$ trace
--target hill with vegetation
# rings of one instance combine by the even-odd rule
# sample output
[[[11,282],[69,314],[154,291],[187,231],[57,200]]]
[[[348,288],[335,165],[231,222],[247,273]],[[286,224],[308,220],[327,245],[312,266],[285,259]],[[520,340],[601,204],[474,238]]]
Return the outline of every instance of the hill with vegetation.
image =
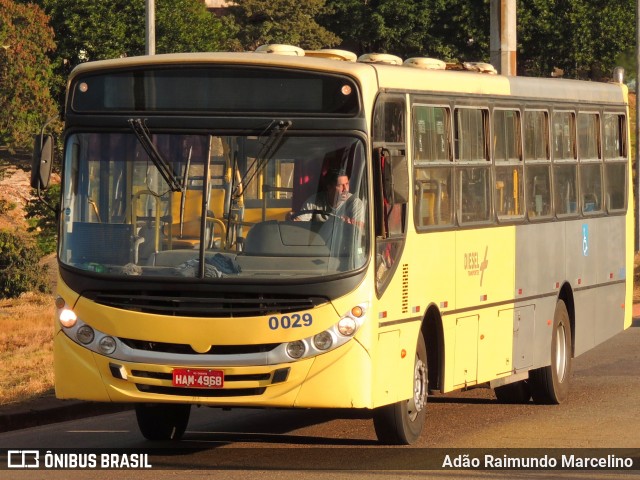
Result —
[[[30,224],[27,214],[28,204],[34,200],[30,186],[30,155],[23,153],[12,153],[0,150],[0,405],[19,402],[51,392],[53,385],[53,320],[54,312],[52,291],[56,272],[55,256],[51,254],[45,255],[38,249],[36,240],[37,232],[29,232]],[[7,291],[17,294],[6,295]]]

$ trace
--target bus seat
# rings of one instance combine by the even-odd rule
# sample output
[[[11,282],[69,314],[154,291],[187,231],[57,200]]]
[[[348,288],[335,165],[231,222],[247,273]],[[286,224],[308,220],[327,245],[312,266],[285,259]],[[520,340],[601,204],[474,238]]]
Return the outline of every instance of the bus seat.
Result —
[[[498,198],[498,214],[503,215],[506,213],[506,210],[504,202],[504,194],[505,182],[501,180],[497,180],[499,181],[496,181],[496,189],[499,193]]]
[[[417,185],[419,196],[420,207],[419,208],[421,225],[437,225],[441,223],[441,215],[442,187],[439,181],[434,179],[428,179],[426,180],[418,180]]]
[[[210,193],[209,209],[213,212],[215,217],[221,218],[225,212],[225,205],[226,191],[224,186],[213,186]]]
[[[202,208],[203,192],[197,189],[185,189],[184,209],[181,223],[182,192],[173,192],[171,200],[171,220],[169,226],[168,233],[170,248],[196,248],[199,244],[202,221],[200,213]],[[223,221],[215,217],[212,211],[208,213],[205,224],[207,231],[206,238],[207,248],[212,248],[217,241],[222,248],[226,237],[226,226]],[[211,196],[221,201],[220,206],[224,201],[224,190],[214,189]],[[216,235],[215,229],[219,230]]]
[[[594,193],[585,193],[583,196],[583,208],[585,212],[593,212],[601,210],[598,196]]]
[[[422,225],[434,225],[435,223],[434,213],[435,209],[435,194],[431,192],[423,192],[422,199],[420,206],[420,216]]]

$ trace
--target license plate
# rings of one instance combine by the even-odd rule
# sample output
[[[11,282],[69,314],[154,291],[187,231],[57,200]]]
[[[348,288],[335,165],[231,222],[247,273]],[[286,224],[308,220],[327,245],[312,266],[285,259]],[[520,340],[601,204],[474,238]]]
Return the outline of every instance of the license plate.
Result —
[[[172,384],[176,387],[213,389],[224,387],[224,372],[220,370],[192,369],[173,369]]]

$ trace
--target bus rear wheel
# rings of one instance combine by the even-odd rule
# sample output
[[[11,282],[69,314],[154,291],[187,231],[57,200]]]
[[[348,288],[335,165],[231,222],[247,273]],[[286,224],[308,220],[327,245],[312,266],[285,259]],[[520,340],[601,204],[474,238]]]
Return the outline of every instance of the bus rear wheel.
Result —
[[[374,427],[379,441],[384,444],[401,445],[408,445],[416,442],[420,436],[425,422],[428,386],[427,363],[426,347],[422,333],[420,332],[414,364],[413,387],[413,397],[408,400],[377,408],[374,412]]]
[[[190,405],[176,404],[137,404],[135,408],[136,416],[139,429],[142,434],[146,439],[154,441],[173,440],[179,440],[183,435],[186,429],[190,415]]]
[[[558,300],[556,307],[554,317],[551,346],[551,365],[537,369],[530,372],[531,393],[534,401],[541,404],[559,404],[566,400],[568,396],[572,357],[572,348],[570,320],[566,306],[563,300]]]

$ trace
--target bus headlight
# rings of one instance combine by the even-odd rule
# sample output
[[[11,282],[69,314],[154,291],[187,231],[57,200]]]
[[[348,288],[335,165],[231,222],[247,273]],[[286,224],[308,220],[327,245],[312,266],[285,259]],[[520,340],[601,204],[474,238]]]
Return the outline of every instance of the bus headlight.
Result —
[[[343,335],[349,337],[353,335],[357,329],[358,325],[355,319],[351,317],[343,317],[339,322],[337,327],[339,332]]]
[[[74,311],[68,308],[63,308],[58,315],[59,321],[62,326],[66,328],[72,328],[76,324],[77,320],[77,316]]]
[[[313,343],[316,348],[323,351],[330,349],[333,344],[333,337],[329,331],[323,331],[313,337]]]
[[[73,310],[67,306],[67,304],[63,297],[57,296],[55,300],[55,304],[57,311],[57,317],[61,325],[66,328],[71,328],[76,325],[77,320],[77,316]]]
[[[306,350],[306,347],[304,342],[300,340],[288,343],[286,349],[288,355],[293,359],[300,359],[304,354]]]
[[[95,336],[94,330],[89,326],[85,324],[79,327],[76,333],[76,337],[81,344],[86,345],[90,344],[94,340]]]
[[[103,354],[108,355],[113,354],[116,349],[117,344],[115,339],[110,336],[106,336],[101,338],[98,344],[100,350]]]

